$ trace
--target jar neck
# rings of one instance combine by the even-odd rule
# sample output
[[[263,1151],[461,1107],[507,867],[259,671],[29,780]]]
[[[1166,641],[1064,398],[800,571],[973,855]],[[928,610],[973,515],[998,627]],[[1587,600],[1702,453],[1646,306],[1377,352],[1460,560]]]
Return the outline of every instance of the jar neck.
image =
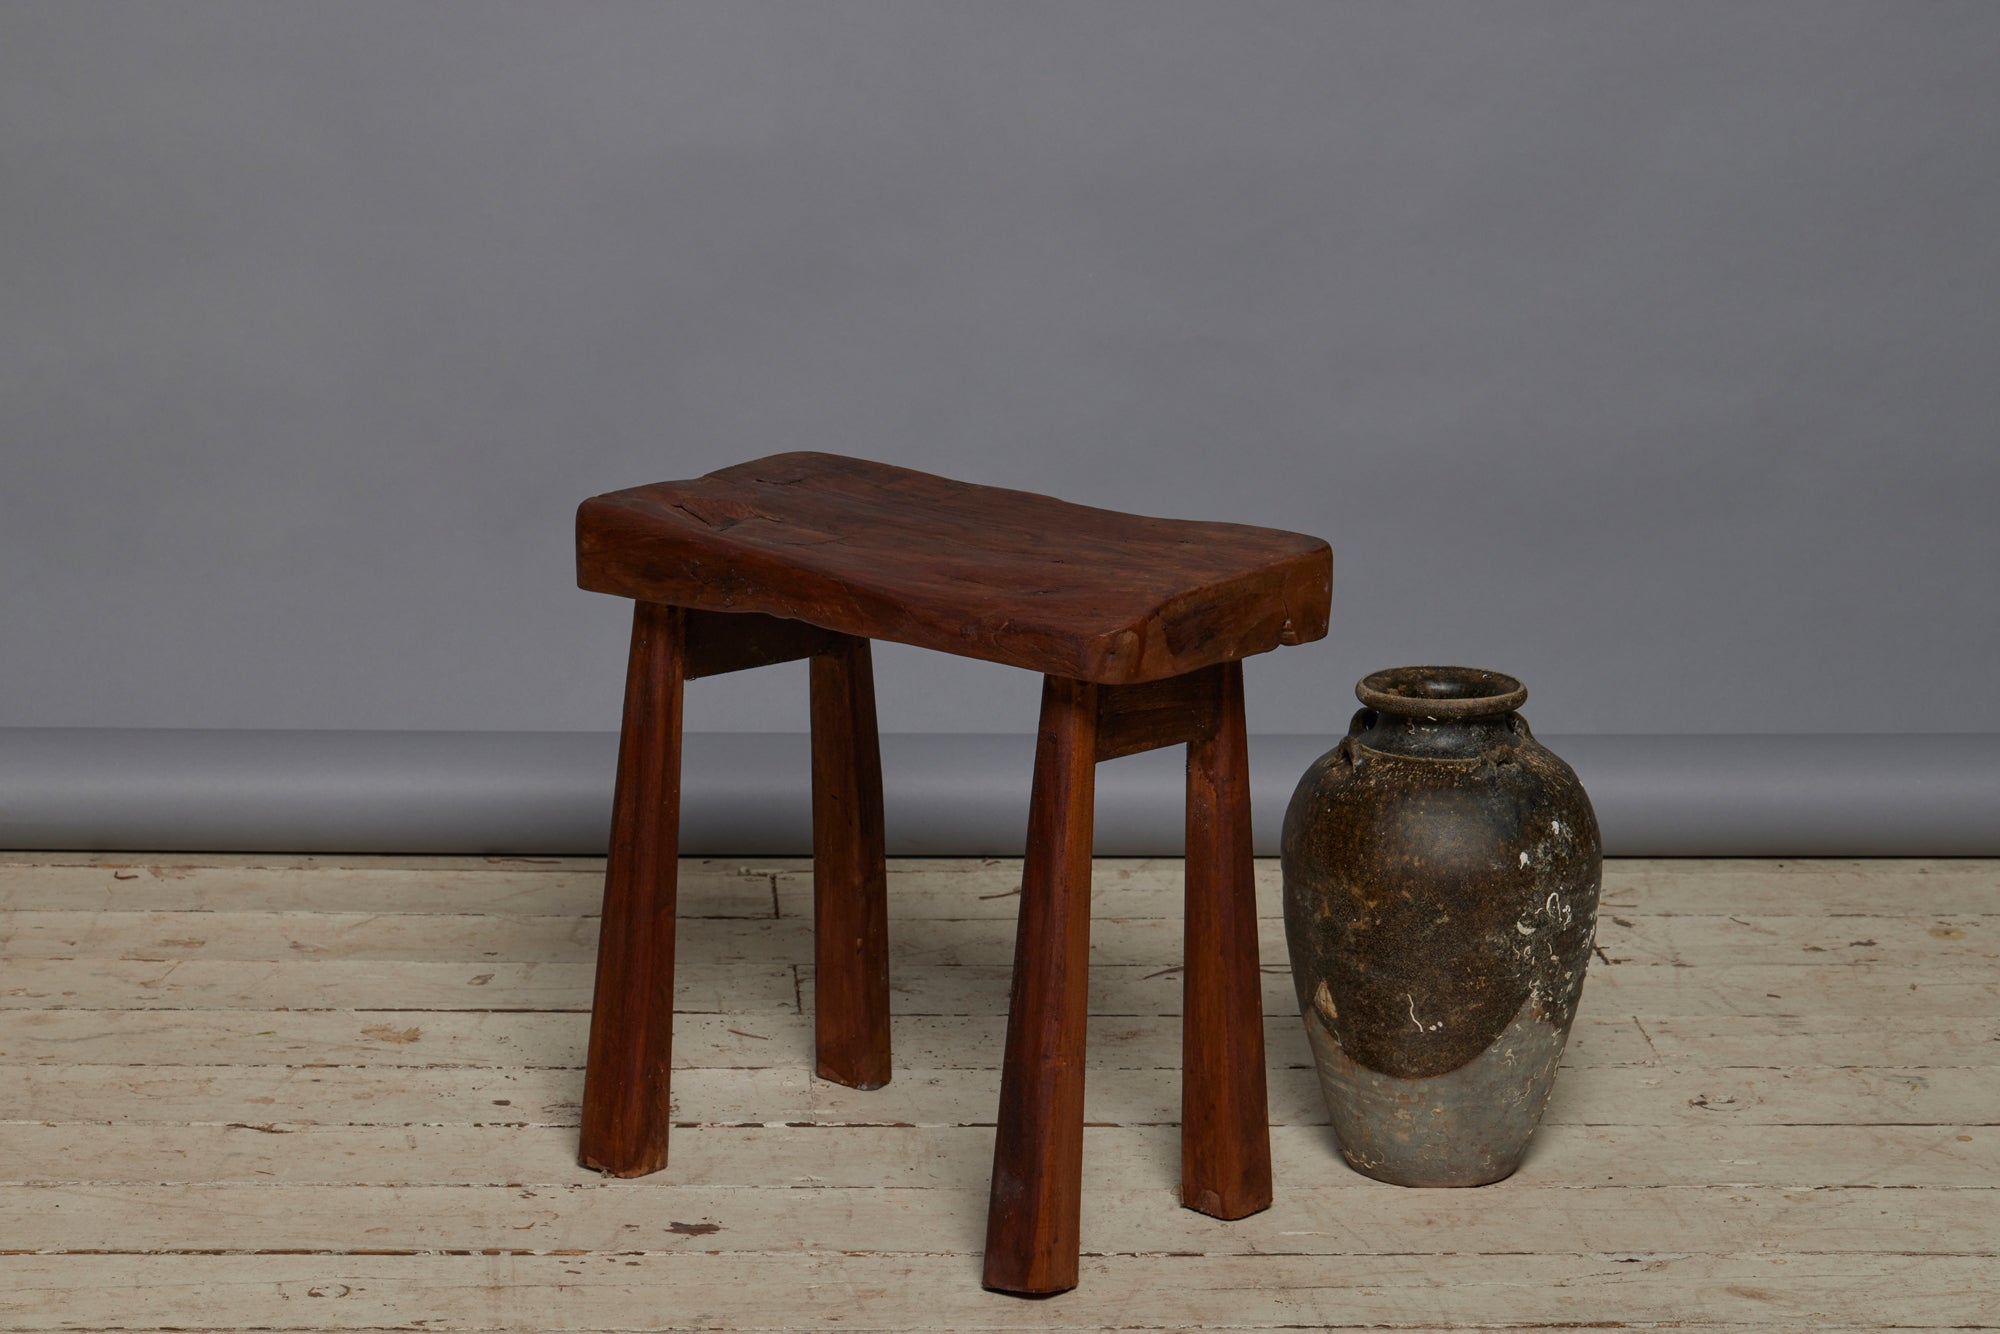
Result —
[[[1468,717],[1431,719],[1420,715],[1393,714],[1364,707],[1355,714],[1347,734],[1358,744],[1377,752],[1414,758],[1477,761],[1498,746],[1513,745],[1532,738],[1525,721],[1514,711]]]

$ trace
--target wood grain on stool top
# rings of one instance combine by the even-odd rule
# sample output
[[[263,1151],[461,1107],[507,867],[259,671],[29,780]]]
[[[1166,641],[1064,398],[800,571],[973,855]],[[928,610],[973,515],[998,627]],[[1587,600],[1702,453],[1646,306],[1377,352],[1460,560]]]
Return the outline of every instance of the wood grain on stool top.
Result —
[[[1075,679],[1111,684],[1147,681],[1324,637],[1330,597],[1331,553],[1324,540],[1273,528],[1146,517],[1079,505],[1032,493],[965,483],[897,467],[823,453],[788,453],[734,466],[689,481],[661,482],[585,500],[578,513],[578,579],[584,589],[705,610],[764,612],[866,638],[891,640]]]

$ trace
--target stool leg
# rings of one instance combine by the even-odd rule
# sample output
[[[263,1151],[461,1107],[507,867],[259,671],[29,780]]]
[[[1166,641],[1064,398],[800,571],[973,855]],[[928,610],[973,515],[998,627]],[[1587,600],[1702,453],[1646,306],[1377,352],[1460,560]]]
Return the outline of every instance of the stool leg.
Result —
[[[1182,1203],[1188,1208],[1226,1219],[1241,1218],[1270,1206],[1272,1196],[1265,1066],[1241,663],[1222,664],[1222,711],[1216,736],[1189,744],[1187,774],[1185,979],[1183,1045]]]
[[[1020,1294],[1051,1294],[1074,1287],[1078,1278],[1085,1041],[1088,999],[1089,907],[1097,720],[1097,686],[1051,676],[1045,679],[999,1110],[984,1267],[985,1287]]]
[[[816,1068],[820,1077],[861,1089],[880,1088],[891,1078],[889,991],[882,789],[870,646],[866,639],[848,639],[839,650],[812,657],[810,672],[814,851]]]
[[[680,608],[638,602],[635,611],[626,687],[583,1101],[579,1159],[584,1166],[622,1177],[641,1176],[666,1166],[668,1149],[683,678],[685,665],[685,621]]]

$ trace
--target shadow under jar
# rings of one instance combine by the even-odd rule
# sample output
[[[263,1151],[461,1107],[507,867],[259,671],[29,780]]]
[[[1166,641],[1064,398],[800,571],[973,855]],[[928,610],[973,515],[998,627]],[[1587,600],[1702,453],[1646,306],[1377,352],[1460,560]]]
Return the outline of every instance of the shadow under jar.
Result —
[[[1570,766],[1536,741],[1518,711],[1528,692],[1513,676],[1463,667],[1405,667],[1371,674],[1356,689],[1363,704],[1343,741],[1308,768],[1289,803],[1282,840],[1285,924],[1299,1002],[1341,1152],[1356,1171],[1407,1186],[1475,1186],[1503,1179],[1518,1169],[1550,1095],[1592,950],[1601,876],[1601,838],[1590,802]]]

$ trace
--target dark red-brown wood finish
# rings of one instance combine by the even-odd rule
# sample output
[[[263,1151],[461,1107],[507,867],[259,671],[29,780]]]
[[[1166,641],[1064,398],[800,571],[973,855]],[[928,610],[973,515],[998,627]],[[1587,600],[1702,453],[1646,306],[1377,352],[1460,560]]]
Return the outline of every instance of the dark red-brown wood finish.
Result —
[[[667,1163],[675,945],[682,700],[685,669],[685,615],[679,608],[637,602],[630,647],[581,1120],[579,1160],[586,1166],[627,1178],[657,1171]]]
[[[839,649],[812,659],[810,681],[814,850],[816,1070],[820,1076],[855,1088],[874,1089],[891,1078],[888,947],[883,805],[871,657],[868,641],[843,637]]]
[[[1073,1287],[1078,1277],[1094,775],[1097,762],[1168,745],[1188,746],[1182,1202],[1192,1209],[1238,1219],[1272,1199],[1240,658],[1325,633],[1331,556],[1318,539],[1263,528],[1142,518],[825,454],[786,454],[712,474],[593,498],[578,511],[579,583],[636,600],[584,1100],[580,1161],[619,1176],[657,1171],[667,1160],[681,701],[684,680],[801,658],[811,658],[817,1071],[824,1078],[867,1089],[890,1081],[889,990],[881,780],[869,639],[890,639],[1039,670],[1045,678],[995,1152],[983,1282],[998,1291],[1043,1295]]]
[[[703,477],[609,493],[583,502],[578,513],[578,582],[593,591],[714,611],[758,611],[872,639],[885,639],[1108,685],[1153,680],[1324,636],[1331,577],[1330,549],[1318,538],[1268,528],[1146,517],[1078,505],[1036,494],[963,483],[911,470],[829,454],[792,452],[728,468]]]
[[[1267,1208],[1272,1198],[1255,897],[1241,663],[1228,663],[1213,669],[1222,701],[1214,730],[1190,741],[1187,758],[1183,1042],[1182,1202],[1186,1207],[1226,1219],[1240,1218]]]
[[[1051,1293],[1074,1287],[1078,1277],[1093,816],[1099,685],[1051,676],[1045,680],[1029,820],[992,1178],[983,1280],[988,1288],[1021,1293]]]

